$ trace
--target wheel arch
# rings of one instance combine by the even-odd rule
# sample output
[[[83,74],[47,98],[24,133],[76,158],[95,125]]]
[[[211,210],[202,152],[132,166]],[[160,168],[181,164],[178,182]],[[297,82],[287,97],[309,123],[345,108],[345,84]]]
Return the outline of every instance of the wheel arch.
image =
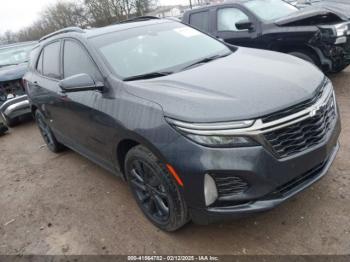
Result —
[[[129,151],[136,146],[140,145],[145,147],[149,150],[161,161],[165,164],[167,163],[164,157],[158,149],[153,145],[149,142],[144,139],[141,139],[137,137],[128,137],[122,139],[118,142],[115,150],[116,158],[116,165],[121,173],[124,180],[125,178],[125,174],[124,165],[126,156]]]
[[[316,50],[310,46],[306,44],[302,44],[304,45],[282,45],[276,46],[275,45],[274,50],[285,53],[298,52],[303,53],[310,56],[315,59],[318,66],[321,66],[321,58]]]
[[[133,139],[122,139],[118,144],[116,150],[117,163],[122,174],[124,179],[125,179],[124,164],[127,153],[134,147],[139,145],[141,144],[137,141]]]

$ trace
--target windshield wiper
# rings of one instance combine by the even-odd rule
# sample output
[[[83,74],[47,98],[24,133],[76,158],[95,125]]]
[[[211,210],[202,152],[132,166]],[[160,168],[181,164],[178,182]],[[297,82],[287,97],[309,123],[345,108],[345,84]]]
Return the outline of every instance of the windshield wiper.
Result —
[[[215,55],[210,57],[207,57],[205,58],[195,62],[183,68],[181,71],[191,68],[191,67],[205,63],[207,63],[218,59],[221,58],[228,56],[233,53],[230,52],[228,53],[219,55]]]
[[[16,63],[12,63],[14,64],[4,64],[0,65],[0,67],[12,66],[13,65],[19,65]]]
[[[173,73],[174,72],[153,72],[149,73],[133,76],[122,79],[125,81],[130,81],[137,80],[148,79],[160,77],[169,75]]]

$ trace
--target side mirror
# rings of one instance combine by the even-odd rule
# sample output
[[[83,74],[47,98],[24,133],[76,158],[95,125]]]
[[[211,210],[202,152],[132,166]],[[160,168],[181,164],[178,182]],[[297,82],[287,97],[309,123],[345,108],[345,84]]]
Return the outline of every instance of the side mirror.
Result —
[[[104,86],[103,83],[95,83],[95,82],[90,75],[83,73],[84,74],[79,74],[68,77],[62,80],[58,83],[59,87],[61,88],[63,93],[73,92],[77,92],[93,90],[98,90],[102,91]]]
[[[240,21],[235,24],[236,28],[239,30],[246,30],[250,31],[254,29],[254,26],[252,22],[245,20],[244,21]]]

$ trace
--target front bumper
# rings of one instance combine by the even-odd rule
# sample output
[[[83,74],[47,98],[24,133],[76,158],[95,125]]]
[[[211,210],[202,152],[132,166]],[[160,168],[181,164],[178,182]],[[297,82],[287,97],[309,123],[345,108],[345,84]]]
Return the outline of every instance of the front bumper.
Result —
[[[6,117],[6,118],[11,119],[18,117],[22,115],[30,114],[31,113],[29,101],[27,95],[21,95],[23,96],[18,96],[14,98],[8,100],[0,106],[0,113]]]
[[[344,44],[327,44],[321,47],[320,48],[319,52],[318,52],[320,57],[322,66],[323,66],[326,71],[334,72],[338,72],[350,65],[350,37],[347,37],[347,42]]]
[[[162,150],[162,154],[170,164],[174,166],[184,183],[183,191],[193,222],[200,224],[206,224],[215,221],[239,217],[271,209],[292,197],[320,179],[326,174],[334,159],[339,148],[338,141],[341,128],[340,119],[338,113],[334,126],[328,133],[326,138],[320,143],[307,150],[279,160],[266,148],[262,146],[239,148],[210,148],[198,145],[182,136]],[[231,197],[220,197],[215,203],[208,207],[205,205],[204,190],[204,174],[214,174],[233,175],[241,178],[249,184],[248,189]],[[291,186],[290,185],[294,180],[302,181]],[[283,193],[276,192],[283,187]],[[316,172],[309,173],[317,167]],[[289,185],[288,191],[284,189]]]
[[[300,184],[296,187],[293,188],[284,194],[276,194],[276,198],[274,193],[259,200],[253,201],[239,205],[234,206],[222,207],[210,207],[206,209],[198,209],[192,208],[190,211],[193,221],[199,224],[207,224],[228,219],[237,218],[252,214],[270,210],[276,207],[304,190],[319,180],[326,175],[328,170],[332,164],[334,160],[339,149],[339,143],[334,148],[328,160],[324,164],[321,170],[316,173],[312,174],[308,177]]]

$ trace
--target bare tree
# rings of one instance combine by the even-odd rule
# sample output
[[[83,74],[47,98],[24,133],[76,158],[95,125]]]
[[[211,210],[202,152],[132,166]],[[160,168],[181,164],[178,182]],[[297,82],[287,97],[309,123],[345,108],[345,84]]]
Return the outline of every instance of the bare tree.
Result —
[[[15,33],[8,31],[2,36],[0,36],[0,42],[4,43],[8,43],[20,41],[25,41],[36,40],[47,34],[65,27],[72,26],[78,26],[84,28],[91,26],[94,27],[109,25],[115,22],[127,19],[132,17],[145,15],[153,8],[154,8],[158,0],[80,0],[72,2],[60,1],[47,7],[42,11],[40,18],[31,25]]]

